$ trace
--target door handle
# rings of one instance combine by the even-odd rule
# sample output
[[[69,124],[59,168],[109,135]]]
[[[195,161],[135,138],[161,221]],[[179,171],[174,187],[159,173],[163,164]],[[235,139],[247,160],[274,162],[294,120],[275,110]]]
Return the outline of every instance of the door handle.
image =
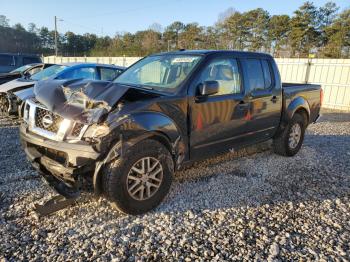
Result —
[[[275,103],[276,103],[278,99],[277,96],[273,96],[271,99],[272,102]]]

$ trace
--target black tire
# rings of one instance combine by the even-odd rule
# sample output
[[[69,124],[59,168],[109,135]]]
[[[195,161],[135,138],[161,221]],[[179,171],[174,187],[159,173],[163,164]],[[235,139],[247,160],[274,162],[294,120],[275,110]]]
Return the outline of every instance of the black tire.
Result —
[[[306,126],[306,120],[304,116],[302,114],[296,113],[293,117],[289,124],[273,139],[273,149],[275,153],[280,155],[287,156],[294,156],[300,149],[303,143]],[[299,141],[295,147],[291,147],[289,140],[292,131],[292,127],[295,125],[299,125],[300,126],[300,130],[301,132]]]
[[[160,204],[169,191],[172,181],[172,177],[174,170],[173,160],[169,152],[162,144],[155,140],[148,139],[140,142],[128,149],[124,154],[122,158],[119,158],[106,165],[103,169],[102,183],[104,194],[110,202],[113,207],[124,213],[135,215],[144,213],[153,209]],[[130,195],[128,191],[128,175],[134,165],[139,161],[148,157],[158,160],[162,168],[162,180],[159,185],[159,188],[154,192],[152,196],[147,199],[141,200],[137,200]]]

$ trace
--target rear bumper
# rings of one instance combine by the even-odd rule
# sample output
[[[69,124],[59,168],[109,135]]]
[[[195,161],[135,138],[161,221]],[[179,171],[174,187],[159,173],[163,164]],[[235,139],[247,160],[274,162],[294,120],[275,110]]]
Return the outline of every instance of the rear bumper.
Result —
[[[20,125],[20,138],[22,146],[26,154],[27,158],[35,169],[45,177],[50,176],[54,176],[55,180],[61,181],[68,185],[73,186],[77,183],[79,175],[87,173],[94,170],[96,161],[100,155],[100,153],[96,152],[92,146],[82,141],[75,143],[70,143],[61,141],[59,142],[47,139],[27,131],[26,123]]]

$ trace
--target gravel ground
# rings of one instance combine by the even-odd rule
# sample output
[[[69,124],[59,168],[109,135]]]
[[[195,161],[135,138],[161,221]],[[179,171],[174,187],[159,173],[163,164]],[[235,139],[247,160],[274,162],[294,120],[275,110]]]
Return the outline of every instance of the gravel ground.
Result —
[[[0,201],[0,260],[78,260],[122,261],[147,260],[178,260],[182,261],[203,260],[331,260],[350,260],[350,114],[325,111],[321,122],[310,126],[301,151],[293,159],[275,155],[263,145],[228,154],[199,163],[184,171],[178,172],[169,195],[158,209],[142,216],[127,216],[113,210],[105,200],[93,198],[87,193],[75,205],[49,217],[38,219],[32,211],[33,204],[47,200],[55,193],[43,183],[26,161],[18,140],[18,129],[14,127],[0,127],[1,148]]]

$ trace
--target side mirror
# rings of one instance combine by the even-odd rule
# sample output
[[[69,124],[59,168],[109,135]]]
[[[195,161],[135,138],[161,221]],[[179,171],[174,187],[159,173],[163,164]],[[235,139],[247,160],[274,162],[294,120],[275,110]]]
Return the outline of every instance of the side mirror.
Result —
[[[218,81],[205,81],[205,82],[198,85],[199,94],[202,96],[207,96],[215,94],[219,92],[219,85]]]

